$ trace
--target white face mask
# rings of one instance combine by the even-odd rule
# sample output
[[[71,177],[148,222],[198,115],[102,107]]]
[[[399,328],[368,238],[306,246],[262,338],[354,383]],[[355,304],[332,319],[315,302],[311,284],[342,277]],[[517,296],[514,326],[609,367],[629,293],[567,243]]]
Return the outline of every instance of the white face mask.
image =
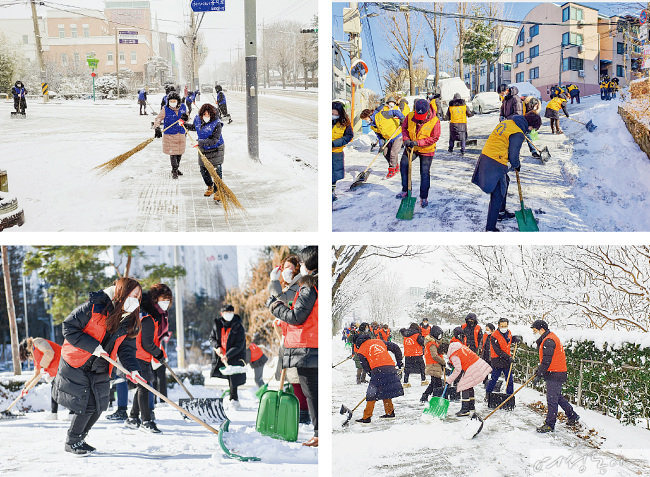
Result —
[[[282,273],[282,278],[283,276],[284,281],[288,283],[292,281],[293,277],[293,270],[289,269],[285,269]]]
[[[309,274],[309,272],[303,263],[302,265],[301,263],[300,271],[301,275],[305,276]]]
[[[170,108],[172,108],[172,109],[177,107],[178,103],[175,101],[170,101],[169,104]]]
[[[208,114],[207,116],[203,116],[203,120],[205,123],[209,123],[210,121],[210,117]]]
[[[126,298],[126,299],[123,306],[123,310],[128,313],[131,313],[136,310],[139,306],[139,300],[134,297],[130,296]]]
[[[170,304],[170,301],[166,300],[167,301],[159,301],[158,304],[159,308],[164,311],[165,311],[169,308]]]
[[[234,315],[234,313],[232,312],[224,312],[222,315],[222,316],[226,321],[230,321],[233,319]]]
[[[389,101],[388,105],[391,109],[392,108],[396,107],[396,103],[390,102]]]
[[[508,327],[500,327],[499,330],[503,333],[507,333],[508,331]]]

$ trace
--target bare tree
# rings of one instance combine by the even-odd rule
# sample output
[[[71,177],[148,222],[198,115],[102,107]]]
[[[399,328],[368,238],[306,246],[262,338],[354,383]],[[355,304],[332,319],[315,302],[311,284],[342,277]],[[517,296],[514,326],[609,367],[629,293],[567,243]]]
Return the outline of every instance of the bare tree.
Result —
[[[456,5],[455,11],[462,16],[455,19],[455,24],[457,36],[458,54],[459,77],[464,78],[464,64],[463,53],[464,45],[467,41],[467,38],[469,22],[467,18],[461,17],[468,14],[469,2],[458,2]]]
[[[441,15],[434,14],[424,14],[424,17],[432,32],[433,37],[434,57],[434,66],[435,70],[434,83],[436,86],[438,85],[440,68],[440,49],[443,38],[447,31],[447,27],[442,25],[444,17]],[[442,13],[444,12],[444,3],[436,2],[432,4],[431,9],[433,12]]]
[[[383,30],[387,41],[397,54],[407,70],[410,84],[409,87],[410,95],[415,95],[415,84],[414,67],[417,62],[415,57],[415,53],[422,30],[417,20],[418,16],[413,16],[409,10],[398,12],[391,12],[384,15],[383,20],[384,27]]]

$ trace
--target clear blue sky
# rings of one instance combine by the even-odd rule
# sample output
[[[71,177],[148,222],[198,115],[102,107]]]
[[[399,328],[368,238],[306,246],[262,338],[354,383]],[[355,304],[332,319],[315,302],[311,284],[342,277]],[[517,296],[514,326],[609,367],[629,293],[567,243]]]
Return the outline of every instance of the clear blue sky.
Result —
[[[394,52],[386,40],[382,28],[382,21],[380,17],[372,17],[367,19],[370,24],[370,30],[368,30],[366,22],[362,21],[363,32],[362,37],[362,46],[363,52],[362,57],[368,64],[370,71],[365,86],[377,92],[381,91],[379,80],[382,72],[378,73],[371,52],[371,35],[377,64],[381,71],[382,65],[381,60],[391,58]],[[639,3],[605,2],[600,3],[580,2],[584,5],[597,9],[603,14],[608,15],[621,14],[625,12],[636,14],[640,13]],[[332,25],[333,39],[347,42],[347,35],[343,33],[343,23],[342,16],[343,8],[348,7],[348,2],[337,2],[333,4],[332,16]],[[510,19],[522,20],[530,10],[541,2],[505,2],[505,12],[511,12]],[[447,32],[443,40],[442,49],[453,50],[457,41],[453,19],[446,19]],[[423,30],[424,34],[419,42],[419,46],[416,52],[416,56],[423,56],[428,67],[433,71],[433,60],[429,59],[424,48],[426,37],[431,35],[429,27],[425,24]],[[368,13],[380,11],[375,6],[368,5]],[[445,3],[447,11],[455,8],[456,3]],[[419,2],[411,2],[425,8],[431,4]],[[363,17],[364,13],[364,2],[359,2],[359,7]],[[428,40],[429,50],[432,54],[432,42]],[[561,5],[566,2],[554,2]]]

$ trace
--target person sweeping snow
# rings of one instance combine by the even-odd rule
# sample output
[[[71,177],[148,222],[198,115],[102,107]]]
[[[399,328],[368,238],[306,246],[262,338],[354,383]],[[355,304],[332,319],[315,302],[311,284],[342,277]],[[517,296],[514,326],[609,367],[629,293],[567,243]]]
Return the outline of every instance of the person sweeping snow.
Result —
[[[358,352],[359,359],[362,367],[371,377],[366,393],[366,405],[363,416],[355,421],[364,424],[370,424],[375,405],[378,400],[383,400],[385,414],[379,417],[383,419],[395,419],[395,414],[392,399],[404,395],[404,391],[400,381],[397,369],[402,368],[402,353],[399,346],[394,343],[376,339],[371,334],[367,323],[361,323],[360,331],[355,340],[354,345]],[[391,358],[389,351],[395,355],[395,361]]]
[[[29,337],[23,340],[19,346],[19,353],[20,361],[23,362],[32,359],[35,367],[35,379],[40,374],[38,379],[43,376],[48,383],[52,382],[58,371],[62,347],[56,343],[46,339],[38,337],[35,338]],[[46,418],[49,420],[57,420],[58,404],[52,397],[51,402],[51,413]],[[30,388],[26,384],[25,389]]]
[[[538,337],[536,344],[538,349],[540,365],[535,372],[536,376],[534,383],[538,384],[545,380],[547,391],[547,415],[544,424],[536,429],[538,433],[545,433],[554,431],[557,415],[558,404],[564,411],[567,417],[567,426],[576,426],[580,417],[565,397],[561,393],[562,384],[567,381],[567,368],[565,352],[559,339],[554,333],[550,332],[547,323],[542,320],[536,320],[531,326],[533,333]]]
[[[491,372],[492,368],[468,347],[456,341],[453,341],[448,344],[444,343],[439,346],[438,351],[448,356],[449,362],[453,365],[454,369],[452,373],[446,378],[446,382],[451,386],[460,375],[460,379],[456,385],[457,392],[461,392],[461,410],[455,415],[461,417],[468,416],[471,411],[475,410],[475,401],[474,386],[484,381],[485,377]]]
[[[179,165],[186,146],[186,131],[182,124],[188,120],[187,110],[185,105],[181,103],[181,98],[175,91],[171,91],[167,96],[167,103],[161,110],[154,120],[155,138],[163,138],[162,148],[164,153],[170,156],[172,178],[177,179],[182,173],[179,169]],[[161,122],[165,130],[163,134],[160,128]]]
[[[460,141],[460,154],[464,156],[467,137],[467,118],[474,116],[474,113],[468,109],[464,99],[462,99],[459,93],[455,93],[453,99],[449,102],[449,106],[446,115],[446,120],[450,121],[449,128],[450,134],[448,152],[453,152],[454,146],[456,140]]]
[[[514,360],[511,349],[512,345],[518,343],[519,339],[517,336],[513,336],[511,331],[508,328],[509,322],[507,318],[501,317],[498,322],[498,329],[489,335],[490,360],[489,362],[492,368],[491,378],[486,387],[486,397],[489,402],[489,396],[493,391],[497,381],[502,374],[509,380],[506,384],[506,394],[512,394],[513,390],[513,377],[509,370]]]
[[[483,335],[480,325],[478,325],[476,313],[470,312],[465,319],[465,324],[462,325],[461,328],[464,334],[464,344],[468,346],[473,352],[478,353],[478,351]]]
[[[411,323],[409,327],[400,329],[400,333],[403,337],[404,354],[405,358],[404,381],[404,388],[410,387],[408,380],[410,374],[419,374],[421,378],[421,385],[427,385],[425,374],[425,365],[423,357],[423,353],[424,339],[421,334],[417,323]]]
[[[228,120],[228,124],[232,124],[232,119],[230,114],[228,112],[227,103],[225,94],[221,85],[217,84],[215,86],[215,92],[217,93],[216,102],[220,112],[221,117],[225,119],[226,117]]]
[[[342,103],[335,100],[332,104],[332,201],[336,201],[336,182],[344,178],[345,173],[344,158],[344,147],[353,140],[354,136],[349,117],[345,111]]]
[[[425,338],[424,356],[425,362],[425,374],[431,376],[431,382],[421,397],[420,402],[427,402],[434,389],[443,386],[443,379],[445,375],[446,362],[443,355],[439,350],[443,333],[442,329],[437,326],[432,326],[429,334]]]
[[[561,134],[564,132],[560,129],[559,120],[559,111],[561,108],[567,118],[569,114],[566,108],[567,102],[566,97],[564,93],[559,93],[559,95],[550,100],[546,108],[545,113],[545,117],[550,119],[552,134]]]
[[[15,113],[24,115],[26,107],[26,97],[27,91],[25,88],[23,83],[19,80],[15,82],[15,83],[11,90],[13,98]]]

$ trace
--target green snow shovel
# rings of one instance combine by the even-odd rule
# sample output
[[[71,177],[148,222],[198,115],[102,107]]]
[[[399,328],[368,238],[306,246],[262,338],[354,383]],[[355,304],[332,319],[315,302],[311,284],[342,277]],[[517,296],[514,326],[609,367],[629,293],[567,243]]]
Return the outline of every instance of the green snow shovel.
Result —
[[[593,124],[592,120],[590,120],[586,123],[576,120],[568,116],[567,115],[567,119],[569,119],[580,124],[584,125],[589,132],[593,133],[597,127],[597,126]]]
[[[230,422],[227,418],[221,425],[219,431],[219,443],[221,448],[226,455],[230,458],[238,460],[243,462],[256,461],[261,461],[260,457],[251,457],[243,456],[236,454],[227,448],[224,441],[224,433],[228,432]]]
[[[412,220],[415,206],[416,202],[416,198],[411,196],[411,191],[412,187],[411,180],[411,173],[412,159],[413,149],[411,148],[408,154],[408,187],[407,196],[402,199],[400,206],[397,213],[396,218],[400,220]]]
[[[536,219],[535,218],[531,209],[525,208],[523,198],[521,185],[518,171],[514,171],[516,172],[516,176],[521,207],[521,210],[515,211],[515,215],[517,220],[518,226],[519,231],[524,232],[537,232],[539,231]]]
[[[268,386],[270,383],[274,378],[272,377],[268,382],[263,384],[256,392],[255,394],[258,399],[261,399],[262,395],[268,390]]]
[[[442,395],[439,397],[435,396],[430,399],[428,408],[423,409],[423,414],[431,415],[431,416],[440,418],[442,419],[446,417],[450,403],[450,401],[445,398],[446,392],[448,387],[448,383],[446,383]]]
[[[286,372],[283,368],[281,376],[279,391],[267,391],[263,394],[259,404],[256,422],[256,430],[262,434],[273,438],[285,440],[291,442],[296,442],[298,435],[299,413],[299,402],[295,395],[283,391]]]

